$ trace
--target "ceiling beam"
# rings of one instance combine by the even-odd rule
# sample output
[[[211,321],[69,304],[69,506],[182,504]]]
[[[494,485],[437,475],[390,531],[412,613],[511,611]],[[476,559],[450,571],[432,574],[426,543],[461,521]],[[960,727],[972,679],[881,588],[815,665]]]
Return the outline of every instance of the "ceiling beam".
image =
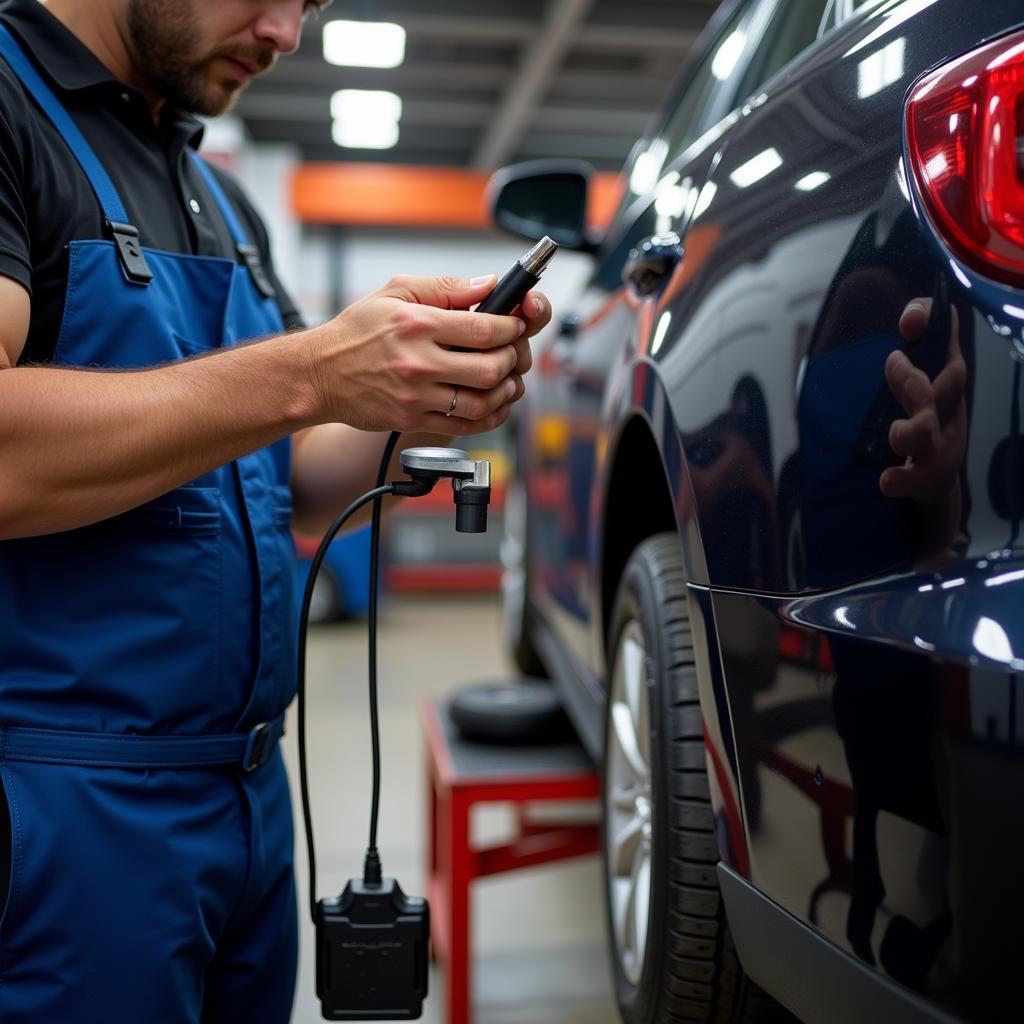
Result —
[[[442,14],[417,13],[403,16],[402,23],[411,39],[417,36],[487,43],[520,43],[535,39],[547,29],[535,21],[518,18],[481,18],[465,19]],[[699,34],[696,29],[684,27],[649,27],[634,21],[626,21],[620,24],[592,24],[577,26],[573,40],[573,49],[612,51],[639,49],[685,51]]]
[[[598,103],[608,98],[626,102],[639,101],[652,110],[654,104],[660,101],[674,80],[675,73],[663,76],[652,75],[648,69],[643,75],[611,75],[606,72],[594,71],[566,70],[562,69],[553,83],[549,95],[561,99],[567,98],[587,100]]]
[[[291,86],[312,86],[326,89],[348,87],[406,89],[417,88],[432,88],[497,90],[508,81],[508,70],[496,63],[458,64],[438,60],[409,62],[395,68],[384,70],[371,68],[341,67],[327,64],[321,56],[299,53],[279,62],[272,73],[253,82],[246,94],[272,91]]]
[[[531,133],[524,138],[519,148],[525,158],[545,157],[574,158],[609,164],[616,169],[620,168],[628,156],[636,137],[635,132],[627,135],[583,134],[570,137],[560,133]]]
[[[682,53],[687,52],[700,34],[699,30],[672,27],[666,28],[633,25],[605,24],[592,24],[585,27],[577,36],[576,49],[606,52],[620,52],[624,50]]]
[[[545,22],[535,33],[516,73],[513,77],[473,156],[472,167],[489,172],[505,162],[524,132],[536,106],[544,96],[571,46],[573,38],[595,0],[553,0]]]

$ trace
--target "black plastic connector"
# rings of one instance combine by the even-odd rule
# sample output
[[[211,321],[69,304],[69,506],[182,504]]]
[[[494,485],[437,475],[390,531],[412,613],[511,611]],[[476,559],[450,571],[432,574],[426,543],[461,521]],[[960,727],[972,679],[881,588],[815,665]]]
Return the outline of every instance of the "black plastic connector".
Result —
[[[430,493],[437,482],[436,478],[417,477],[410,480],[401,480],[395,481],[390,485],[395,496],[408,497],[420,497]]]
[[[454,480],[453,483],[456,512],[455,528],[457,532],[474,533],[487,532],[487,512],[491,494],[491,487],[474,486],[470,481]]]

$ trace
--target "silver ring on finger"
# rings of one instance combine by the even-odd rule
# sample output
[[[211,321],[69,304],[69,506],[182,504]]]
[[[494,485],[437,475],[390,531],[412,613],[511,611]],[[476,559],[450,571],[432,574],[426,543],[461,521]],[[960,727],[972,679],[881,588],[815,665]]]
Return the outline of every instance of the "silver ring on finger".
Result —
[[[459,393],[457,386],[454,390],[449,410],[445,414],[446,417],[450,417],[455,414],[456,406]]]

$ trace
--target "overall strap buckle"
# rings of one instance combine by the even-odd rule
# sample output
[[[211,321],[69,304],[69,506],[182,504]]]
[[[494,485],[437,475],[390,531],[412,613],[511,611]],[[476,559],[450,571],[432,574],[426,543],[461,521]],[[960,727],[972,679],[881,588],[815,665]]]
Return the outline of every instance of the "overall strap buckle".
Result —
[[[130,283],[148,285],[153,276],[148,266],[140,243],[138,230],[134,225],[107,220],[106,225],[115,244],[123,273]]]
[[[272,298],[275,294],[275,289],[264,269],[257,246],[250,243],[239,243],[236,247],[237,254],[248,270],[251,278],[256,288],[264,298]]]
[[[250,730],[241,763],[242,771],[248,773],[255,771],[264,765],[273,753],[276,744],[283,730],[283,726],[275,722],[263,722],[256,725]],[[277,730],[273,727],[278,724]]]

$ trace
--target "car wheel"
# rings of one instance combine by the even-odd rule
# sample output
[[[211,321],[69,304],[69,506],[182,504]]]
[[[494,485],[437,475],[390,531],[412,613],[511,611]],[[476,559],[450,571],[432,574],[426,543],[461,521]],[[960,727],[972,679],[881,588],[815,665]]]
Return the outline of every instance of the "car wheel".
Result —
[[[501,546],[502,576],[501,585],[503,630],[506,648],[514,664],[523,675],[546,679],[548,673],[533,643],[530,633],[533,612],[529,599],[528,553],[527,540],[527,496],[525,484],[517,480],[508,485],[504,509],[504,530]]]
[[[326,567],[322,566],[314,584],[309,611],[309,623],[320,624],[336,620],[340,617],[342,595],[339,583],[335,577]]]
[[[625,1024],[672,1024],[685,1021],[740,1022],[787,1019],[781,1009],[745,977],[736,957],[717,884],[718,854],[710,799],[686,586],[677,535],[662,534],[644,541],[631,556],[620,584],[613,611],[603,773],[603,844],[606,905],[615,989]]]

